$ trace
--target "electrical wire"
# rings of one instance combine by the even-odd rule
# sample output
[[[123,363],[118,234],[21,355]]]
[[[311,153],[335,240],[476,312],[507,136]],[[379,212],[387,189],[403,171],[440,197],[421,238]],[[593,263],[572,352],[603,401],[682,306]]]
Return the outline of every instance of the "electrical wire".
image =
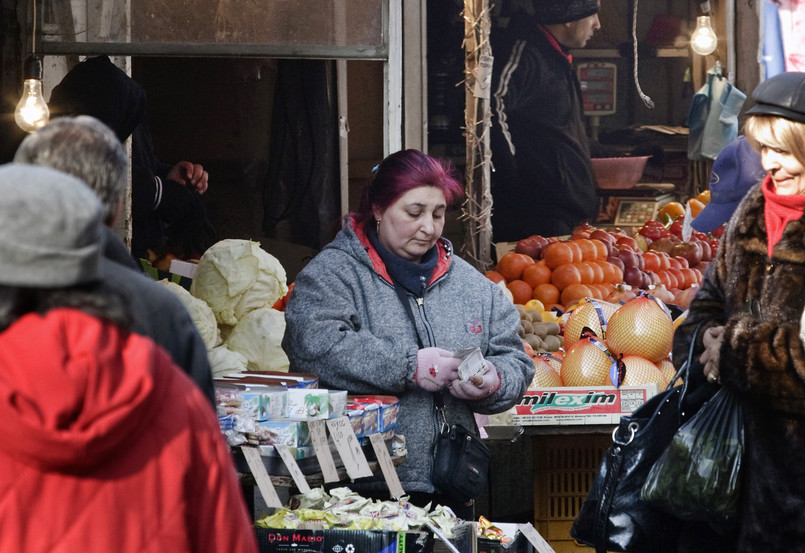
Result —
[[[649,109],[654,109],[655,105],[652,99],[643,92],[639,83],[638,70],[638,56],[637,25],[638,0],[633,0],[632,31],[633,53],[634,62],[633,67],[633,77],[637,91],[641,99]]]

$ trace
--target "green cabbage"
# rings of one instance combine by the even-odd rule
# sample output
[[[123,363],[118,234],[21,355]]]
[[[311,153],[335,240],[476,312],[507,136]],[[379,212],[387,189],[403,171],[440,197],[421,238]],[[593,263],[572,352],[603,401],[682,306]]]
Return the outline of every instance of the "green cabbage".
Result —
[[[289,368],[289,360],[281,346],[282,339],[286,328],[285,314],[270,307],[264,307],[250,311],[239,320],[230,333],[225,343],[228,348],[241,354],[248,360],[248,370],[265,371],[282,371],[287,372]]]
[[[184,288],[178,284],[171,282],[166,279],[163,279],[158,282],[167,287],[185,306],[192,320],[203,340],[208,351],[220,344],[222,340],[214,313],[208,304],[204,301],[194,296]]]
[[[211,308],[219,324],[235,325],[247,314],[256,309],[272,306],[288,292],[286,273],[280,262],[273,256],[261,248],[259,242],[237,239],[227,239],[218,242],[212,246],[202,255],[190,290],[192,295],[205,301]]]
[[[214,348],[208,351],[208,356],[212,371],[213,377],[220,377],[229,374],[234,374],[243,372],[247,370],[247,359],[240,353],[231,350],[227,347],[223,345]]]

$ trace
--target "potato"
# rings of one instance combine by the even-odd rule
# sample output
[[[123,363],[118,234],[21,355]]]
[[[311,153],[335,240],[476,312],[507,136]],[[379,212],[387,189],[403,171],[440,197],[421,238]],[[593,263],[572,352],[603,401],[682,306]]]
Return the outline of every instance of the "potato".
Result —
[[[560,338],[556,335],[548,334],[543,340],[544,345],[546,350],[553,352],[557,351],[562,347],[562,342]]]
[[[541,338],[535,334],[527,334],[524,339],[535,351],[539,350],[544,348],[543,342]]]
[[[541,322],[542,320],[542,315],[538,310],[532,309],[526,309],[526,314],[531,322]]]

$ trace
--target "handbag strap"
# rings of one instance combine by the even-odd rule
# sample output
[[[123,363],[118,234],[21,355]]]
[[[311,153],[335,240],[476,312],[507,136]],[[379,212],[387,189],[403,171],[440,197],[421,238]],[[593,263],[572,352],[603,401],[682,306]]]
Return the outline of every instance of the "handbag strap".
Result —
[[[617,432],[620,426],[616,427],[613,432],[613,447],[605,453],[612,457],[611,468],[607,471],[601,494],[601,499],[596,508],[596,514],[594,519],[593,530],[596,546],[596,553],[607,553],[606,545],[608,541],[607,527],[612,504],[614,499],[617,486],[620,480],[620,470],[624,457],[621,453],[622,448],[630,443],[639,429],[638,423],[634,422],[629,424],[630,435],[627,442],[617,442]],[[680,413],[683,401],[687,393],[690,368],[697,338],[700,330],[705,321],[701,321],[697,324],[692,335],[687,358],[668,385],[666,391],[673,389],[674,385],[679,378],[683,378],[682,388],[679,394]],[[660,401],[649,419],[654,419],[664,406],[665,402]]]

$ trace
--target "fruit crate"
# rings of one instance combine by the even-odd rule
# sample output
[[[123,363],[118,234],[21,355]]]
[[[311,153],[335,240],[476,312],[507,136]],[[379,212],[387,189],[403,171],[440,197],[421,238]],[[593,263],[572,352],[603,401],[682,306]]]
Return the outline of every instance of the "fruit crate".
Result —
[[[607,434],[579,434],[577,435],[551,435],[541,436],[533,440],[534,496],[534,526],[557,553],[593,552],[594,549],[579,544],[570,535],[570,529],[591,486],[605,452],[611,444],[611,436]]]

